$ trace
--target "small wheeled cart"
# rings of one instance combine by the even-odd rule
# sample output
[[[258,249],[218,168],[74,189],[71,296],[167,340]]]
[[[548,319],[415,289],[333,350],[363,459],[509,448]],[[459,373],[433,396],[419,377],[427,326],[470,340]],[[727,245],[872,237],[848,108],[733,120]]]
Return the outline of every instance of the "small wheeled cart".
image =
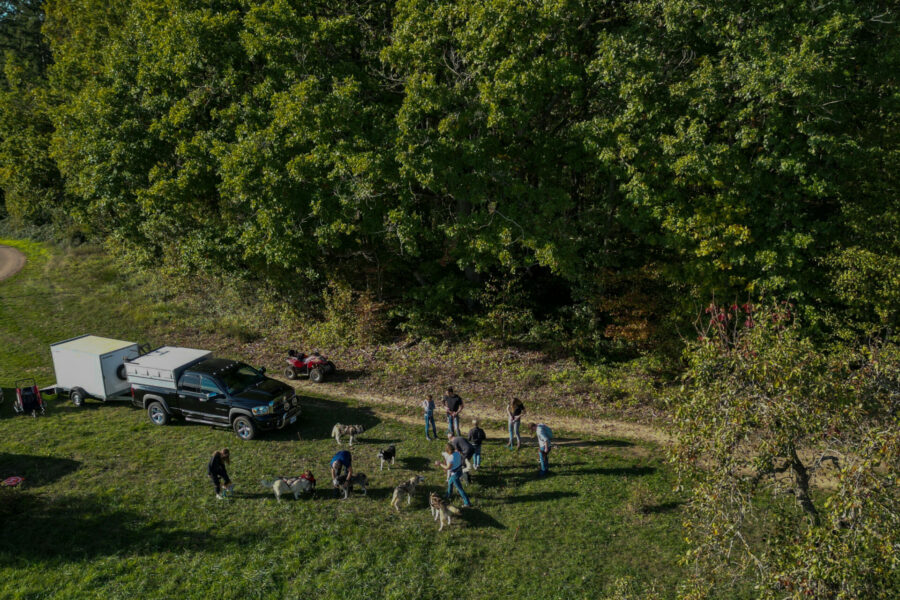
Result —
[[[50,345],[56,379],[55,384],[40,391],[58,396],[68,395],[76,406],[81,406],[86,399],[91,398],[103,401],[116,400],[130,400],[130,385],[126,376],[124,360],[137,358],[142,353],[137,343],[106,338],[90,335],[84,335]]]
[[[15,382],[16,390],[16,398],[13,405],[14,411],[19,414],[30,414],[34,417],[45,414],[45,404],[43,400],[41,392],[38,388],[34,379],[22,379]]]

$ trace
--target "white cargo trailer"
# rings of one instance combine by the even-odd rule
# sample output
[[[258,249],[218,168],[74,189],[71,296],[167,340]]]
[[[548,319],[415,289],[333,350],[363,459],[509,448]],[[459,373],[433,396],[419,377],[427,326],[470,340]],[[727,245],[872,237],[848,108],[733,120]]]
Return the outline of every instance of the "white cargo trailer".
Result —
[[[137,343],[100,337],[92,335],[83,335],[78,337],[52,344],[51,351],[57,383],[44,390],[55,394],[68,393],[73,402],[79,407],[86,398],[95,398],[103,401],[129,398],[130,386],[125,373],[124,363],[126,359],[138,358],[140,351]]]
[[[164,346],[136,358],[125,361],[125,373],[130,384],[142,384],[173,389],[177,389],[177,381],[184,370],[211,355],[210,351],[181,347]]]

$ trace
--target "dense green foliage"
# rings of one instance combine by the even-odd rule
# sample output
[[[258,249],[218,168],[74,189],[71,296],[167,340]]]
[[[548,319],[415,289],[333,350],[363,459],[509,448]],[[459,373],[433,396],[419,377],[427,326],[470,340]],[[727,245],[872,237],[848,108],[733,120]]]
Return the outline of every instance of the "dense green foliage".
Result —
[[[681,320],[712,294],[731,298],[766,294],[797,299],[812,326],[861,329],[897,325],[900,213],[897,200],[900,47],[891,2],[701,2],[643,0],[639,2],[411,0],[381,3],[347,0],[246,2],[21,0],[4,4],[3,26],[22,43],[7,43],[0,115],[0,179],[9,212],[21,221],[80,225],[125,256],[180,272],[222,271],[260,279],[277,294],[303,302],[334,284],[371,292],[405,328],[445,327],[459,317],[475,318],[495,336],[577,340],[586,348],[610,338],[645,344],[671,316]]]
[[[824,352],[805,337],[787,305],[755,310],[747,304],[743,307],[709,307],[709,323],[687,351],[689,366],[674,412],[680,438],[673,455],[675,464],[691,483],[692,495],[685,525],[691,548],[687,557],[694,570],[691,598],[705,598],[710,591],[725,596],[730,582],[749,576],[756,579],[760,598],[891,599],[900,595],[900,415],[900,349],[890,342],[874,341],[864,346],[835,346]]]

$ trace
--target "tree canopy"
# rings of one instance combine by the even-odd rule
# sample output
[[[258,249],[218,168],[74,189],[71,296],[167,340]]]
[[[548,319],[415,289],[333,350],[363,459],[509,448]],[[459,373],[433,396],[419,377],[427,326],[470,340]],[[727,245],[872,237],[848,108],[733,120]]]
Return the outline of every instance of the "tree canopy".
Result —
[[[523,326],[550,319],[591,342],[614,338],[640,342],[710,299],[774,296],[796,300],[811,327],[865,330],[896,326],[898,298],[898,68],[900,63],[894,7],[888,2],[687,2],[683,0],[616,2],[491,0],[258,2],[31,0],[5,4],[6,74],[0,116],[0,179],[9,211],[23,222],[76,224],[133,259],[187,273],[198,270],[238,273],[264,281],[283,296],[315,294],[336,284],[371,292],[392,307],[399,323],[416,328],[452,316],[477,319],[502,304]]]

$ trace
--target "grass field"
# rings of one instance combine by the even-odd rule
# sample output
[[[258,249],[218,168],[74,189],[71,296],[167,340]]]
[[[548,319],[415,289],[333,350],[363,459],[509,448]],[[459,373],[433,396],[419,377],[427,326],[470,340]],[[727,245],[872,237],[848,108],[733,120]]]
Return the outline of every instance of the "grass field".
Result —
[[[484,466],[468,489],[476,506],[440,534],[425,505],[426,491],[442,489],[443,475],[430,464],[439,457],[440,444],[424,440],[421,428],[383,417],[367,406],[323,397],[305,397],[305,411],[299,426],[243,444],[231,432],[177,422],[162,428],[152,425],[142,411],[127,406],[92,402],[81,408],[52,400],[47,417],[14,417],[8,396],[0,408],[0,479],[14,474],[27,478],[23,488],[0,490],[3,536],[0,542],[0,598],[598,598],[609,592],[616,578],[632,577],[638,586],[652,586],[669,598],[681,577],[680,497],[673,493],[674,479],[658,448],[628,439],[578,439],[564,431],[555,432],[562,443],[551,457],[552,478],[536,479],[537,457],[533,446],[511,453],[499,439],[487,441]],[[30,259],[22,273],[0,284],[0,383],[7,389],[17,377],[33,376],[42,384],[53,382],[48,343],[87,332],[127,339],[159,339],[179,316],[137,284],[127,284],[100,253],[66,254],[32,243],[8,242],[21,248]],[[354,451],[355,467],[371,476],[370,494],[345,501],[332,499],[328,485],[328,462],[337,446],[328,436],[334,422],[366,424],[369,428]],[[308,467],[320,481],[317,497],[278,501],[258,483],[262,477],[298,474]],[[232,448],[231,474],[238,487],[232,500],[216,501],[204,469],[211,452],[223,446]],[[398,515],[388,507],[393,486],[415,473],[426,475],[426,489]],[[377,472],[377,449],[391,443],[398,446],[398,464],[389,472]]]

